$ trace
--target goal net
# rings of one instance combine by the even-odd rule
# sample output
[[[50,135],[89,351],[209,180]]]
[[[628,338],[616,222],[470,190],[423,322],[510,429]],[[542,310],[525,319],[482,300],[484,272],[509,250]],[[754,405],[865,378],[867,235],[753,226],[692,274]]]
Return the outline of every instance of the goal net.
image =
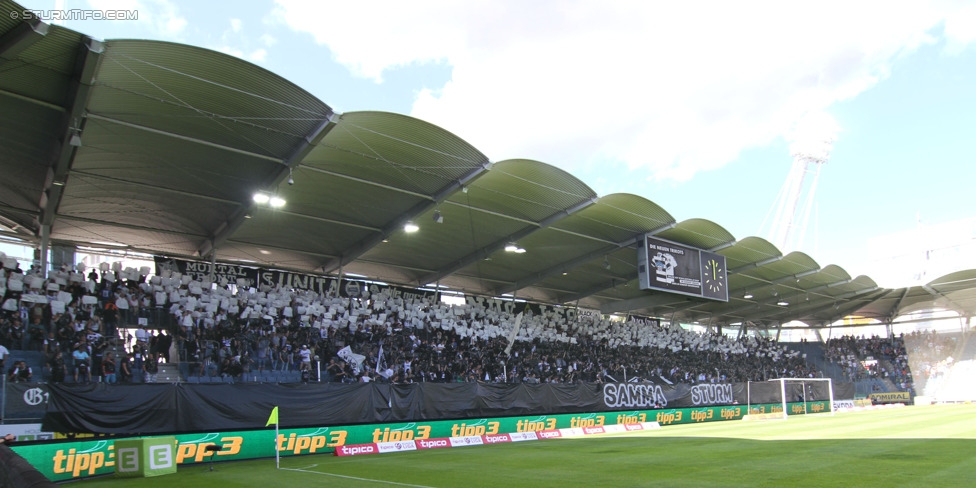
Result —
[[[815,413],[828,413],[833,414],[834,394],[832,379],[828,378],[781,378],[762,382],[749,382],[747,388],[748,412],[752,418],[773,418],[786,419],[789,415]],[[766,405],[778,405],[767,412],[765,408],[753,408],[753,406]]]

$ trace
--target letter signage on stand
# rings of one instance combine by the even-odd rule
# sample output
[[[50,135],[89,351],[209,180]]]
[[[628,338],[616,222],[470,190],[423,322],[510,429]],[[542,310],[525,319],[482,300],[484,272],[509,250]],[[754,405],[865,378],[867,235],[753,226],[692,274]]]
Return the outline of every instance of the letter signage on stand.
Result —
[[[156,437],[139,439],[119,440],[114,442],[115,461],[116,475],[120,477],[149,477],[177,473],[177,464],[174,450],[176,443],[175,437]]]

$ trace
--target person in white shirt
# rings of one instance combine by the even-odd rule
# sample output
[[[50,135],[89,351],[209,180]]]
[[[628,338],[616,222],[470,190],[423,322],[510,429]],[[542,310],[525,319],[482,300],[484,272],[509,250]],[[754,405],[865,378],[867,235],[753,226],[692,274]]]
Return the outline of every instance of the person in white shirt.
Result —
[[[148,342],[148,333],[144,326],[139,328],[135,332],[136,341],[144,344]]]
[[[299,354],[301,361],[300,366],[300,370],[307,371],[311,371],[311,351],[307,345],[302,345]]]

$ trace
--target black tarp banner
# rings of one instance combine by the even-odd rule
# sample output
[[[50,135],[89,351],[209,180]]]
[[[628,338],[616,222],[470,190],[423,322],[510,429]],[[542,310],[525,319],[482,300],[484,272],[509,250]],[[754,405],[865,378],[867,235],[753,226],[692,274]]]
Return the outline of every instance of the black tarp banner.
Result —
[[[50,397],[41,428],[46,431],[83,433],[148,434],[263,428],[271,408],[278,405],[283,427],[344,425],[507,416],[560,414],[644,408],[682,408],[717,405],[746,404],[748,394],[752,404],[782,402],[779,383],[751,383],[748,393],[746,384],[709,385],[656,385],[651,383],[583,384],[486,384],[481,383],[359,384],[323,383],[301,384],[235,384],[67,385],[49,384]],[[807,385],[806,401],[825,400],[830,397],[824,382],[787,383],[788,401],[796,401]],[[834,384],[836,398],[853,398],[853,384]]]
[[[49,395],[47,384],[41,383],[6,383],[6,389],[3,396],[4,406],[4,419],[40,419],[45,415]]]

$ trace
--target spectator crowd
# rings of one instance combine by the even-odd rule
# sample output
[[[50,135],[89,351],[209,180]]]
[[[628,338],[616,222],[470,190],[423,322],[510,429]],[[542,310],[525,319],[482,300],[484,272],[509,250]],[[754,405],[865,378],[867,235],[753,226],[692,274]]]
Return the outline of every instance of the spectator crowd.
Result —
[[[385,289],[365,290],[357,297],[331,296],[310,291],[267,287],[240,289],[228,282],[195,281],[186,275],[165,270],[152,277],[148,268],[135,269],[104,263],[97,269],[63,267],[44,276],[34,269],[4,268],[0,343],[7,348],[42,351],[48,359],[46,370],[51,381],[153,381],[160,363],[183,363],[186,375],[246,377],[273,371],[301,371],[302,379],[344,382],[459,382],[463,381],[547,383],[654,381],[677,383],[720,383],[788,377],[812,377],[820,374],[809,366],[800,353],[769,339],[748,336],[735,339],[716,333],[700,333],[655,322],[619,321],[600,316],[567,314],[553,308],[503,307],[496,301],[471,301],[462,305],[449,305],[427,295],[405,298]]]
[[[906,349],[904,335],[890,338],[883,338],[878,336],[866,337],[858,337],[847,335],[842,337],[829,339],[826,344],[825,351],[826,358],[842,367],[847,378],[853,382],[869,379],[889,380],[900,391],[914,391],[914,383]]]

